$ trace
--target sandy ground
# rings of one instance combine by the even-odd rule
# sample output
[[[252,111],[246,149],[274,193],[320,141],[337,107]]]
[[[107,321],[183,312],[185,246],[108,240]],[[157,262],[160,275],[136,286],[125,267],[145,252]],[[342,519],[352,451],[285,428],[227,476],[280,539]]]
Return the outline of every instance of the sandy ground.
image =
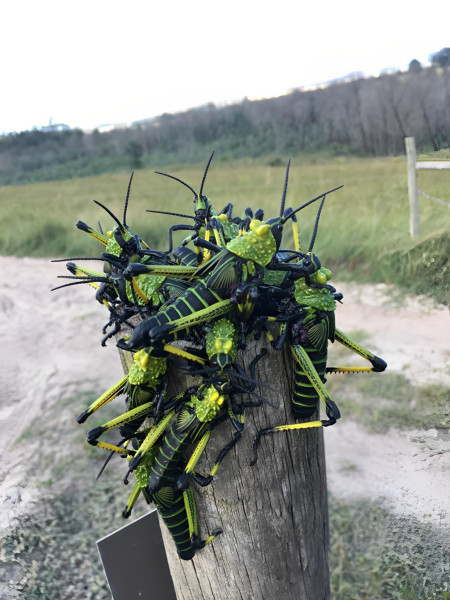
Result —
[[[58,292],[49,292],[58,283],[57,274],[65,274],[64,264],[53,264],[45,260],[0,257],[1,286],[0,291],[0,381],[1,385],[0,414],[2,433],[0,440],[0,529],[9,526],[17,516],[30,510],[36,490],[26,486],[26,464],[33,445],[22,444],[14,446],[14,441],[62,394],[67,398],[82,390],[105,390],[123,374],[113,341],[105,349],[100,346],[100,330],[106,319],[106,310],[95,302],[87,286],[77,286]],[[325,432],[329,490],[340,499],[365,498],[378,501],[395,513],[413,516],[437,523],[450,525],[449,497],[450,437],[449,432],[433,430],[410,432],[389,431],[384,434],[370,434],[358,423],[343,420]],[[414,383],[439,382],[450,386],[450,335],[448,308],[435,306],[423,297],[408,297],[400,307],[392,300],[392,289],[384,285],[375,286],[344,284],[338,286],[344,295],[344,304],[337,308],[337,325],[345,331],[363,330],[369,334],[370,347],[388,362],[389,371],[403,373]]]
[[[325,435],[328,483],[331,492],[341,499],[362,498],[375,500],[394,513],[401,515],[411,515],[429,522],[450,525],[450,432],[443,430],[387,431],[385,435],[369,433],[355,422],[346,422],[344,417],[337,425],[326,430]],[[338,327],[347,332],[361,329],[368,333],[370,349],[384,358],[388,364],[388,371],[403,374],[415,385],[438,383],[450,387],[450,321],[448,308],[441,306],[436,308],[429,299],[421,296],[407,296],[400,307],[391,288],[385,285],[359,286],[345,283],[337,287],[344,295],[344,301],[337,309],[336,318]]]
[[[114,342],[105,348],[100,346],[101,328],[107,319],[106,310],[93,299],[94,291],[79,285],[60,291],[50,292],[51,288],[66,282],[56,279],[58,274],[66,275],[64,264],[52,264],[49,260],[8,258],[0,257],[0,268],[2,283],[0,290],[0,328],[2,340],[0,347],[0,381],[2,392],[0,403],[0,421],[3,425],[0,440],[0,528],[8,526],[19,513],[26,512],[33,500],[34,489],[27,487],[25,477],[29,452],[33,451],[32,444],[13,444],[23,431],[32,426],[35,417],[49,409],[59,397],[76,397],[78,391],[105,390],[123,375],[118,354]],[[74,415],[78,412],[74,406]]]

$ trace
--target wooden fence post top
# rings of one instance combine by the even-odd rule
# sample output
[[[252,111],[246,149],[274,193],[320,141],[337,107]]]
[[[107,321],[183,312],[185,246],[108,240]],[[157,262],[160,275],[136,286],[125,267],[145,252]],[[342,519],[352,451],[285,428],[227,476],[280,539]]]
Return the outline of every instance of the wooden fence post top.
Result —
[[[200,533],[203,538],[220,526],[224,532],[188,561],[180,560],[169,532],[161,520],[161,527],[168,560],[178,600],[227,600],[231,599],[266,600],[271,597],[280,600],[325,600],[329,598],[327,493],[322,428],[265,436],[260,445],[258,462],[251,468],[252,442],[258,430],[270,426],[293,422],[289,404],[292,378],[290,353],[286,350],[276,352],[265,339],[251,344],[236,360],[246,369],[264,345],[269,353],[256,367],[256,379],[271,386],[270,392],[265,388],[255,389],[279,409],[267,405],[246,409],[244,431],[240,440],[222,463],[211,485],[205,488],[194,485]],[[220,449],[233,438],[234,430],[227,421],[215,428],[198,466],[198,473],[208,473]],[[168,398],[191,385],[186,376],[177,371],[177,375],[170,380]],[[244,395],[243,400],[248,401],[250,397]]]
[[[413,239],[419,235],[420,227],[420,216],[419,199],[417,179],[416,166],[417,159],[416,154],[415,141],[414,137],[405,137],[405,145],[407,160],[408,186],[410,213],[410,234]]]
[[[448,202],[442,200],[429,195],[419,190],[417,178],[417,170],[423,170],[428,169],[437,170],[446,169],[450,170],[450,160],[426,160],[418,161],[417,158],[414,137],[405,137],[405,146],[407,159],[408,181],[408,187],[410,210],[410,234],[413,239],[419,235],[420,227],[420,217],[419,194],[445,206],[450,206]]]

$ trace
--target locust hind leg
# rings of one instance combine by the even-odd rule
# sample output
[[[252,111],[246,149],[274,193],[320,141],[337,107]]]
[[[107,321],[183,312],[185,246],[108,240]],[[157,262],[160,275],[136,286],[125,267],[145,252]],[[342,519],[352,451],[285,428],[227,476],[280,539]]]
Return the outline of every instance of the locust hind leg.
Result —
[[[84,411],[77,416],[76,419],[79,424],[84,423],[87,418],[93,413],[100,409],[103,406],[124,392],[124,389],[128,380],[128,375],[126,375],[117,382],[103,394]]]
[[[199,534],[198,530],[195,501],[191,487],[183,491],[178,490],[169,479],[167,484],[154,493],[149,496],[156,506],[160,515],[164,522],[175,544],[178,555],[182,560],[191,560],[194,556],[196,551],[204,547],[208,544],[218,535],[223,531],[219,528],[215,529],[206,539],[202,539]]]
[[[301,345],[292,346],[292,352],[294,359],[306,378],[309,380],[313,388],[317,394],[324,402],[326,406],[326,413],[328,417],[328,421],[323,421],[323,425],[326,426],[334,424],[340,417],[340,411],[325,386],[318,372],[307,351]]]
[[[324,427],[332,425],[340,418],[340,411],[328,392],[306,350],[300,345],[292,346],[292,351],[294,358],[318,395],[325,403],[326,407],[327,420],[321,420],[289,424],[266,428],[258,432],[254,439],[253,446],[253,458],[250,464],[252,466],[258,461],[258,448],[261,438],[265,435],[272,434],[281,431],[285,431]]]
[[[154,402],[152,401],[132,409],[100,426],[90,430],[87,434],[87,441],[92,445],[100,445],[98,438],[106,432],[118,427],[122,427],[125,425],[134,421],[139,421],[143,422],[144,418],[151,412],[154,406]]]
[[[327,367],[327,373],[346,372],[354,373],[369,372],[382,372],[387,368],[387,363],[381,358],[375,355],[352,339],[342,331],[337,328],[335,330],[335,340],[371,363],[372,367]]]
[[[221,534],[224,531],[220,528],[215,528],[207,538],[202,539],[199,535],[196,512],[196,507],[192,489],[189,485],[188,489],[184,490],[183,495],[187,516],[189,526],[190,540],[191,547],[193,551],[192,558],[196,551],[203,548],[214,540],[214,538]],[[179,554],[181,559],[184,557]]]
[[[263,435],[272,434],[281,431],[286,431],[300,429],[306,429],[323,427],[330,423],[323,421],[311,421],[304,423],[297,423],[267,428],[259,431],[255,437],[253,443],[253,458],[250,463],[250,466],[252,466],[257,462],[258,458],[258,447],[261,439]]]

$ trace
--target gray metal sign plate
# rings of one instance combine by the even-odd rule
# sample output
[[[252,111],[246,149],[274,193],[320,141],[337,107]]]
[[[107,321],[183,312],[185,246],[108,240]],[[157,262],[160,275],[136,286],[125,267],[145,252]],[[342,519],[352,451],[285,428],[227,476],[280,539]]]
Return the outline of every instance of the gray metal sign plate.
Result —
[[[112,595],[113,600],[177,600],[167,561],[156,510],[154,510],[97,541],[97,545]]]

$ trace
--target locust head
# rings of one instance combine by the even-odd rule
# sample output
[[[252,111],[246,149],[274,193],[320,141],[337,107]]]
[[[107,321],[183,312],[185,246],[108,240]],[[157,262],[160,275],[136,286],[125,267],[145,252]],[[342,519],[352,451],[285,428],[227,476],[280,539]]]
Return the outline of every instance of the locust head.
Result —
[[[143,249],[149,248],[138,235],[133,235],[128,226],[126,220],[127,211],[132,181],[134,173],[132,173],[129,182],[124,207],[122,223],[118,218],[111,210],[101,203],[95,200],[93,201],[106,211],[112,218],[117,225],[111,231],[107,232],[106,236],[102,235],[103,240],[98,240],[104,243],[106,253],[119,258],[128,260],[134,256],[136,257],[141,255]]]
[[[195,216],[195,220],[199,226],[206,223],[210,217],[213,209],[208,197],[202,193],[207,173],[214,154],[213,151],[209,159],[204,172],[199,192],[198,193],[188,184],[184,181],[172,175],[165,173],[156,171],[155,173],[168,177],[177,181],[189,189],[194,195],[193,201],[195,206],[194,210]]]
[[[222,371],[234,361],[237,355],[238,339],[236,328],[233,322],[223,318],[214,323],[213,327],[209,330],[205,337],[206,345],[206,351],[210,362],[212,366],[220,371]]]
[[[204,389],[199,400],[196,404],[196,415],[200,422],[208,422],[214,419],[215,417],[220,411],[225,400],[225,396],[221,392],[221,390],[217,390],[215,386],[212,384]]]

